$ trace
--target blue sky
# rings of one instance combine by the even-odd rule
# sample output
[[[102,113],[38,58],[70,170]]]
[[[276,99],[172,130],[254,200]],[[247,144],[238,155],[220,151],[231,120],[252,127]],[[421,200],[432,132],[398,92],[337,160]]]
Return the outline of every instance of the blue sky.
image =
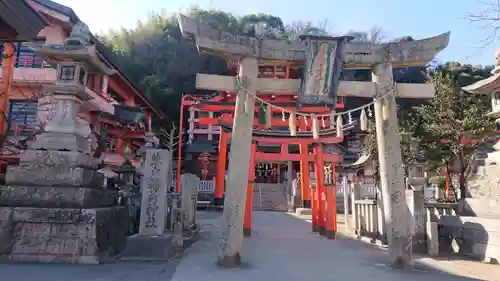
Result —
[[[419,0],[415,1],[393,0],[311,0],[305,1],[291,0],[137,0],[55,0],[61,4],[72,7],[82,20],[86,22],[92,31],[97,33],[122,26],[129,28],[135,27],[138,20],[145,20],[150,12],[154,11],[158,12],[162,10],[173,13],[187,9],[194,4],[204,8],[210,8],[219,9],[241,15],[252,13],[267,13],[279,16],[287,23],[297,20],[316,22],[322,20],[328,20],[330,29],[339,34],[351,30],[368,30],[375,25],[382,28],[387,38],[410,35],[417,39],[436,35],[451,30],[451,41],[449,47],[438,56],[439,61],[457,60],[464,63],[479,64],[493,64],[493,53],[496,46],[500,47],[496,41],[478,52],[478,47],[483,45],[486,38],[492,34],[492,28],[487,26],[469,23],[465,18],[467,13],[480,12],[488,8],[480,3],[486,0]]]

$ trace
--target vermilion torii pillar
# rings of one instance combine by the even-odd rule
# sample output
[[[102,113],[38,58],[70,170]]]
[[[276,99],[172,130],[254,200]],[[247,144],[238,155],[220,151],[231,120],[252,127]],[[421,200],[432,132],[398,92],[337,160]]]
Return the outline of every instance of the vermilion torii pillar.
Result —
[[[252,228],[252,214],[253,190],[255,178],[255,169],[256,159],[257,145],[255,141],[252,142],[250,161],[250,166],[248,172],[249,173],[248,178],[247,192],[246,196],[245,211],[243,231],[244,236],[251,236]]]
[[[218,160],[217,164],[216,179],[215,195],[216,205],[219,205],[220,201],[224,197],[225,177],[226,166],[227,156],[227,148],[228,138],[227,133],[221,130],[220,134],[219,143]]]
[[[315,198],[314,198],[317,210],[317,228],[320,235],[326,235],[326,227],[325,223],[326,213],[325,202],[324,198],[325,192],[325,188],[324,184],[325,180],[324,173],[324,167],[323,148],[321,144],[316,144],[314,148],[314,159],[316,184],[315,185]]]
[[[300,163],[300,177],[301,193],[302,207],[307,208],[311,208],[311,204],[310,183],[310,177],[309,162],[302,160]],[[299,144],[299,150],[301,155],[308,155],[309,153],[307,144]],[[300,120],[300,131],[306,131],[306,126],[303,120]]]

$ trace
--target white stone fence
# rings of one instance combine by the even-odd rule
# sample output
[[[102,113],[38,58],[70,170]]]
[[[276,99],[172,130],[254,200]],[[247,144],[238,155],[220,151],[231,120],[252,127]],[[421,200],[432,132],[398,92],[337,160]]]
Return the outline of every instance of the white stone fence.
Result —
[[[215,193],[215,178],[211,179],[213,180],[200,180],[199,185],[197,189],[198,192],[203,193]],[[175,184],[175,180],[173,184],[174,189],[175,191],[176,182]],[[182,189],[182,182],[181,184],[181,191]]]
[[[385,240],[384,234],[385,232],[385,226],[383,221],[382,212],[376,199],[357,199],[352,202],[352,208],[353,212],[352,216],[351,227],[355,232],[358,236],[362,236],[369,237],[374,239]]]
[[[458,206],[458,204],[454,203],[443,203],[431,202],[427,202],[425,203],[426,215],[426,220],[430,222],[438,222],[442,215],[451,215],[453,216],[456,215],[456,211]]]

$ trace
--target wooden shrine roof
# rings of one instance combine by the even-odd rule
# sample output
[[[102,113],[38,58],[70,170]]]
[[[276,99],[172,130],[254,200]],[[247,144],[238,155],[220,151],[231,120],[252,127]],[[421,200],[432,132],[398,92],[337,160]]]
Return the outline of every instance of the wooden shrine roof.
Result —
[[[43,18],[24,0],[0,0],[0,42],[27,41],[35,39],[39,33],[47,24]]]

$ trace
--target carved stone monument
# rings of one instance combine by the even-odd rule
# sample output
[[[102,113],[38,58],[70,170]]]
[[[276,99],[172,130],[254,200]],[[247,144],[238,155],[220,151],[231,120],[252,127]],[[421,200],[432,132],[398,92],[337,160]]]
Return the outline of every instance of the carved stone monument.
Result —
[[[141,207],[139,233],[130,237],[127,241],[127,247],[120,257],[123,260],[143,260],[158,261],[167,260],[178,251],[178,244],[172,245],[172,234],[166,230],[167,226],[167,189],[171,185],[172,173],[172,155],[169,150],[161,149],[147,148],[144,157],[144,164],[141,169],[142,173],[141,184]],[[182,240],[179,246],[182,247]],[[182,233],[179,239],[182,239]]]
[[[125,247],[127,227],[126,222],[127,210],[123,207],[115,205],[116,193],[102,188],[103,179],[101,174],[97,172],[98,160],[92,156],[93,152],[90,145],[89,128],[84,128],[85,122],[79,122],[76,115],[81,104],[91,99],[84,89],[88,74],[100,75],[112,74],[113,70],[104,65],[97,57],[95,46],[89,45],[89,34],[85,35],[85,29],[78,25],[79,32],[73,31],[71,35],[80,34],[78,38],[68,38],[68,43],[77,40],[80,44],[61,45],[31,44],[30,47],[41,57],[57,67],[57,80],[55,84],[44,87],[46,95],[39,100],[38,115],[44,131],[25,151],[21,152],[19,165],[7,167],[6,186],[0,188],[0,255],[7,255],[10,260],[23,261],[82,263],[99,263],[102,258],[113,256]]]
[[[147,149],[141,182],[141,190],[142,196],[139,235],[160,235],[164,233],[165,229],[165,224],[167,200],[167,190],[170,185],[171,173],[172,156],[170,151],[161,149]]]

